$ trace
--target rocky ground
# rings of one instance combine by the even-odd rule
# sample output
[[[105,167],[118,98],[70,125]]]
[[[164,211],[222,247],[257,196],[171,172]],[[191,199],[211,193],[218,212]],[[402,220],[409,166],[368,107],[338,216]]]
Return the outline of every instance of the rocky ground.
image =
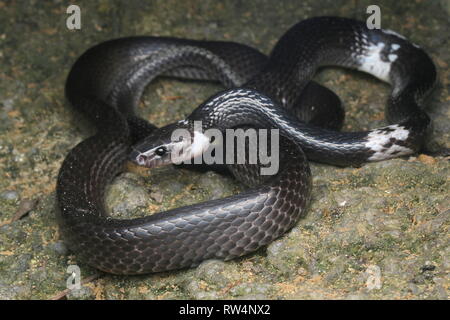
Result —
[[[431,152],[450,147],[449,1],[258,1],[162,1],[78,1],[82,11],[82,30],[70,31],[66,29],[66,1],[0,1],[0,299],[45,299],[49,298],[92,299],[448,299],[450,260],[449,222],[450,212],[450,167],[448,158],[421,154],[410,157],[365,165],[361,168],[339,168],[311,163],[314,179],[313,200],[307,216],[282,238],[253,254],[230,262],[208,261],[193,269],[134,277],[104,275],[80,262],[69,252],[60,238],[55,218],[55,181],[60,164],[69,150],[92,132],[92,128],[73,113],[63,95],[65,77],[76,57],[93,44],[116,37],[141,34],[238,41],[254,46],[267,53],[284,31],[298,20],[319,15],[335,15],[365,19],[367,6],[376,2],[381,8],[382,26],[398,31],[422,46],[432,57],[439,70],[439,84],[427,104],[433,125],[425,148]],[[232,179],[212,172],[202,173],[168,167],[149,172],[131,167],[117,178],[108,192],[107,202],[112,214],[118,217],[142,216],[154,212],[237,193],[243,188]],[[364,74],[336,69],[326,69],[316,79],[331,88],[341,97],[347,111],[345,130],[361,130],[384,125],[383,109],[389,90],[388,86]],[[217,85],[166,80],[155,81],[147,89],[139,110],[140,114],[158,125],[182,118],[207,97],[221,88]],[[66,291],[67,267],[78,263],[85,283],[80,290]]]

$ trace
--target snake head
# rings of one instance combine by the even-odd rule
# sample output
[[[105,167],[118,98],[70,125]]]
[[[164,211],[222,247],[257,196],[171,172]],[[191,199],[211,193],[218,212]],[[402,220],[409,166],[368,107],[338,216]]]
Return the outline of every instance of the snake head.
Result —
[[[210,139],[199,130],[198,130],[188,121],[183,120],[155,130],[148,136],[133,146],[129,159],[136,164],[144,167],[153,168],[170,164],[178,164],[185,163],[201,155],[209,147]]]

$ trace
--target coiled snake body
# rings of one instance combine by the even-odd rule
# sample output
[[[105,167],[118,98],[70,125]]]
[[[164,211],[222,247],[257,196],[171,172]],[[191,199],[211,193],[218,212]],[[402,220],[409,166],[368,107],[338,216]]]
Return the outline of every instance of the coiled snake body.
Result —
[[[254,251],[279,237],[293,226],[305,211],[311,188],[311,176],[306,158],[335,165],[354,165],[413,153],[421,146],[430,120],[421,108],[422,100],[433,87],[436,77],[435,67],[425,51],[390,30],[368,30],[364,23],[349,19],[332,17],[319,17],[301,21],[283,35],[268,58],[254,49],[235,43],[148,37],[123,38],[102,43],[86,51],[72,67],[66,83],[66,96],[74,107],[89,118],[97,128],[97,134],[83,141],[70,151],[60,169],[57,185],[58,220],[62,234],[69,247],[85,262],[104,271],[119,274],[135,274],[164,271],[194,266],[209,258],[230,259]],[[148,147],[158,147],[174,127],[184,127],[192,130],[193,120],[202,120],[204,128],[227,128],[245,126],[280,129],[280,171],[269,179],[261,179],[248,165],[230,166],[230,170],[240,179],[253,185],[249,190],[234,196],[180,208],[138,219],[119,220],[108,217],[103,204],[105,187],[120,170],[129,155],[134,159],[148,159]],[[392,125],[365,132],[338,132],[343,116],[340,106],[335,106],[335,112],[323,111],[323,107],[338,104],[338,99],[333,93],[310,80],[317,68],[325,65],[336,65],[362,70],[390,83],[392,87],[385,114]],[[210,98],[183,121],[158,129],[135,115],[134,109],[146,84],[159,75],[218,81],[231,88]]]

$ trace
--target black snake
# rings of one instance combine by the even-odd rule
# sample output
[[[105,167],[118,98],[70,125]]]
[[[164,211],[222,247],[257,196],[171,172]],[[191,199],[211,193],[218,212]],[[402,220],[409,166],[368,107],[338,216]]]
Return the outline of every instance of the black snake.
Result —
[[[209,258],[229,259],[249,253],[269,243],[290,229],[305,212],[311,189],[311,176],[306,159],[339,165],[358,165],[367,161],[376,161],[413,153],[422,145],[430,119],[421,109],[422,100],[433,87],[436,79],[436,71],[433,62],[421,48],[391,30],[369,30],[364,23],[350,19],[333,17],[316,17],[297,23],[283,35],[268,58],[254,49],[237,43],[150,37],[123,38],[104,42],[86,51],[72,67],[66,83],[66,96],[76,110],[87,116],[97,128],[97,134],[83,141],[71,150],[63,162],[57,181],[58,220],[61,232],[67,244],[85,262],[104,271],[119,274],[136,274],[162,271],[194,266]],[[252,165],[229,165],[230,170],[239,179],[252,185],[250,189],[235,196],[179,208],[132,220],[119,220],[108,217],[103,204],[105,187],[120,170],[132,150],[131,156],[136,162],[150,166],[158,159],[162,162],[167,156],[171,129],[186,128],[194,135],[192,122],[202,119],[203,129],[241,127],[278,128],[280,133],[280,168],[277,174],[264,179],[258,176]],[[338,104],[331,113],[323,109],[340,103],[336,95],[310,80],[319,66],[336,65],[365,71],[393,85],[385,113],[391,125],[366,132],[338,132],[344,115]],[[159,130],[133,113],[146,84],[159,75],[219,81],[229,89],[210,98],[185,119]]]

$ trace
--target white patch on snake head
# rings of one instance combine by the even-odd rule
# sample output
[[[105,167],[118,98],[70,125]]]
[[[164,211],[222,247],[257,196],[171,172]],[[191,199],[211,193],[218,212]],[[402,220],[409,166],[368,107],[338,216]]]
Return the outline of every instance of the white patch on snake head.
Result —
[[[391,68],[391,62],[396,61],[397,55],[393,55],[388,59],[391,61],[384,61],[380,58],[385,45],[383,42],[379,42],[379,43],[371,45],[365,48],[365,53],[361,54],[358,58],[360,63],[358,70],[366,72],[380,79],[381,80],[389,83],[390,79],[389,75]]]
[[[365,147],[368,148],[374,152],[371,157],[368,158],[369,161],[377,161],[391,158],[403,155],[411,154],[413,150],[409,148],[404,146],[405,141],[409,138],[409,131],[403,127],[396,124],[377,129],[370,132],[367,137],[367,142],[365,143]]]
[[[171,162],[175,164],[187,163],[191,163],[190,160],[198,157],[202,155],[204,151],[208,149],[210,145],[210,139],[203,133],[198,131],[194,131],[192,139],[184,139],[179,142],[174,142],[172,146],[171,158]]]
[[[130,156],[130,160],[141,166],[152,168],[170,164],[192,163],[189,161],[200,156],[208,149],[211,139],[201,132],[194,130],[192,134],[190,130],[183,128],[178,128],[172,133],[171,140],[163,143],[154,142],[150,138],[148,144],[146,139],[140,146],[133,148],[133,151]]]
[[[204,134],[202,132],[194,131],[194,135],[193,140],[191,147],[191,152],[193,156],[191,157],[196,157],[201,155],[208,148],[210,144],[210,138],[209,138]]]

